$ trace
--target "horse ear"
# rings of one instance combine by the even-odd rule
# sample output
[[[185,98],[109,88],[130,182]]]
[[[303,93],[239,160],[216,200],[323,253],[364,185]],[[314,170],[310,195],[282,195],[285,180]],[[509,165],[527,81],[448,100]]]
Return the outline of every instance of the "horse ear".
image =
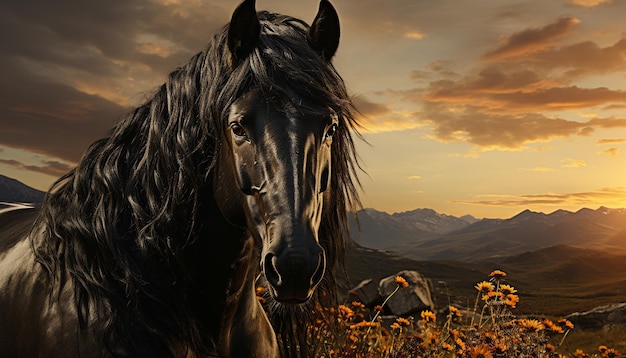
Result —
[[[319,7],[319,10],[308,32],[307,39],[310,46],[324,58],[329,62],[337,50],[339,44],[340,30],[339,20],[337,12],[328,0],[321,0]]]
[[[256,13],[255,4],[255,0],[244,0],[235,10],[232,16],[228,31],[228,47],[235,61],[241,60],[250,54],[256,43],[260,35],[260,23]]]

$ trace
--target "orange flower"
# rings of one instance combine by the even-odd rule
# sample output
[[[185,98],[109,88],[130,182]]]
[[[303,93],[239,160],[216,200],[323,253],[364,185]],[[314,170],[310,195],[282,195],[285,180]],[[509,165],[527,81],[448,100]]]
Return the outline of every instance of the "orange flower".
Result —
[[[569,329],[573,329],[574,327],[573,323],[570,321],[566,319],[559,319],[558,322],[558,324]]]
[[[404,318],[400,317],[399,316],[396,320],[397,323],[403,325],[408,326],[412,323],[410,321]]]
[[[577,349],[574,354],[574,357],[581,358],[591,358],[591,356],[590,356],[582,350],[581,349]]]
[[[491,350],[489,346],[484,344],[483,344],[473,347],[469,350],[469,354],[471,358],[493,358],[493,356]]]
[[[436,321],[436,315],[432,312],[430,310],[426,310],[421,312],[421,317],[422,319],[425,323],[434,322]]]
[[[499,288],[500,292],[501,292],[506,295],[511,294],[517,293],[517,290],[512,286],[506,284],[502,284]]]
[[[480,292],[483,293],[487,293],[493,291],[495,288],[493,284],[489,282],[485,281],[483,281],[479,283],[474,287]]]
[[[496,280],[499,280],[507,276],[507,275],[504,271],[498,270],[494,270],[488,275],[491,277]]]
[[[517,303],[519,302],[519,296],[512,294],[508,294],[504,300],[504,303],[511,308],[515,308]]]
[[[392,329],[396,329],[400,330],[402,328],[401,325],[395,322],[391,324],[390,327]]]
[[[543,321],[543,325],[548,329],[556,333],[564,333],[564,331],[562,327],[558,326],[548,319],[544,319]]]
[[[352,304],[353,307],[357,309],[364,309],[365,307],[366,306],[362,303],[358,301],[353,301]]]
[[[377,322],[375,322],[363,321],[356,324],[350,325],[350,329],[367,328],[374,328],[379,326],[381,324]]]
[[[401,288],[405,288],[409,286],[409,284],[406,280],[406,279],[401,276],[396,276],[395,279],[396,284]]]
[[[449,306],[449,310],[451,317],[461,317],[462,315],[458,309],[459,308],[457,308],[453,306]]]
[[[545,347],[547,352],[553,352],[555,351],[555,347],[551,344],[547,343]]]
[[[383,307],[380,305],[376,305],[374,308],[375,311],[379,312],[383,312]]]
[[[454,348],[451,345],[445,342],[441,346],[443,350],[448,351],[450,351]]]
[[[494,352],[498,355],[504,355],[508,348],[507,347],[504,343],[499,342],[494,345]]]
[[[339,305],[338,308],[339,313],[347,317],[347,318],[352,317],[354,316],[354,312],[348,307],[344,305]]]
[[[533,331],[537,332],[542,330],[545,328],[543,324],[537,320],[533,319],[519,319],[518,321],[517,319],[517,324],[523,329],[525,329],[529,331]]]

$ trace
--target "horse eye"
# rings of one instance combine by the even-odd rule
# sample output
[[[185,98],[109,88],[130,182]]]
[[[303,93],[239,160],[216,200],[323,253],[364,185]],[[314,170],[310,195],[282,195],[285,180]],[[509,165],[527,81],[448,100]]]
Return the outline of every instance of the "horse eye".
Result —
[[[247,134],[244,128],[238,123],[235,122],[230,125],[232,133],[233,133],[235,137],[243,138],[247,138]]]
[[[325,135],[325,139],[327,140],[332,139],[332,138],[336,132],[337,128],[337,124],[333,124],[328,130]]]

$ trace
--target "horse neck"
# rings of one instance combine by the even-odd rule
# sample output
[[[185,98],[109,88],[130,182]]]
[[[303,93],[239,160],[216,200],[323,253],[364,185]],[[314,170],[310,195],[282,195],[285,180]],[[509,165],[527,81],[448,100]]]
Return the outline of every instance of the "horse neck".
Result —
[[[215,202],[211,200],[205,213],[204,228],[196,243],[188,247],[186,251],[186,260],[191,268],[191,274],[193,297],[191,297],[192,305],[205,326],[211,334],[215,343],[222,347],[219,351],[228,351],[229,334],[237,317],[256,297],[254,291],[256,268],[254,240],[249,235],[246,228],[231,224],[219,211]]]

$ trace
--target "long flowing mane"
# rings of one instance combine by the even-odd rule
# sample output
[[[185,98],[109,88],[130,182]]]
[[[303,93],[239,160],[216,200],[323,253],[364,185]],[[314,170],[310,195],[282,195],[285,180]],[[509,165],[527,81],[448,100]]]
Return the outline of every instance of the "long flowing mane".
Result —
[[[208,199],[212,197],[212,182],[229,109],[234,101],[253,86],[267,93],[295,94],[331,109],[339,116],[339,127],[333,143],[332,158],[331,189],[326,192],[319,240],[327,255],[327,272],[314,300],[333,299],[347,235],[347,214],[360,206],[356,186],[357,161],[352,135],[358,125],[353,115],[354,109],[341,78],[332,66],[306,44],[307,24],[291,17],[260,11],[261,36],[252,54],[235,66],[227,55],[227,27],[213,37],[206,50],[196,55],[185,65],[172,72],[151,99],[127,115],[109,134],[89,147],[77,167],[56,182],[43,204],[34,230],[43,233],[39,236],[32,235],[37,258],[59,287],[50,295],[60,295],[63,289],[73,289],[80,326],[94,323],[108,347],[121,346],[126,350],[111,353],[121,355],[132,353],[139,339],[159,348],[158,354],[174,355],[171,348],[184,342],[198,351],[210,353],[213,349],[201,335],[202,329],[189,308],[192,292],[189,271],[182,252],[200,240],[212,240],[201,235],[211,231],[203,222]],[[296,338],[298,334],[285,324],[276,324],[279,336]]]

